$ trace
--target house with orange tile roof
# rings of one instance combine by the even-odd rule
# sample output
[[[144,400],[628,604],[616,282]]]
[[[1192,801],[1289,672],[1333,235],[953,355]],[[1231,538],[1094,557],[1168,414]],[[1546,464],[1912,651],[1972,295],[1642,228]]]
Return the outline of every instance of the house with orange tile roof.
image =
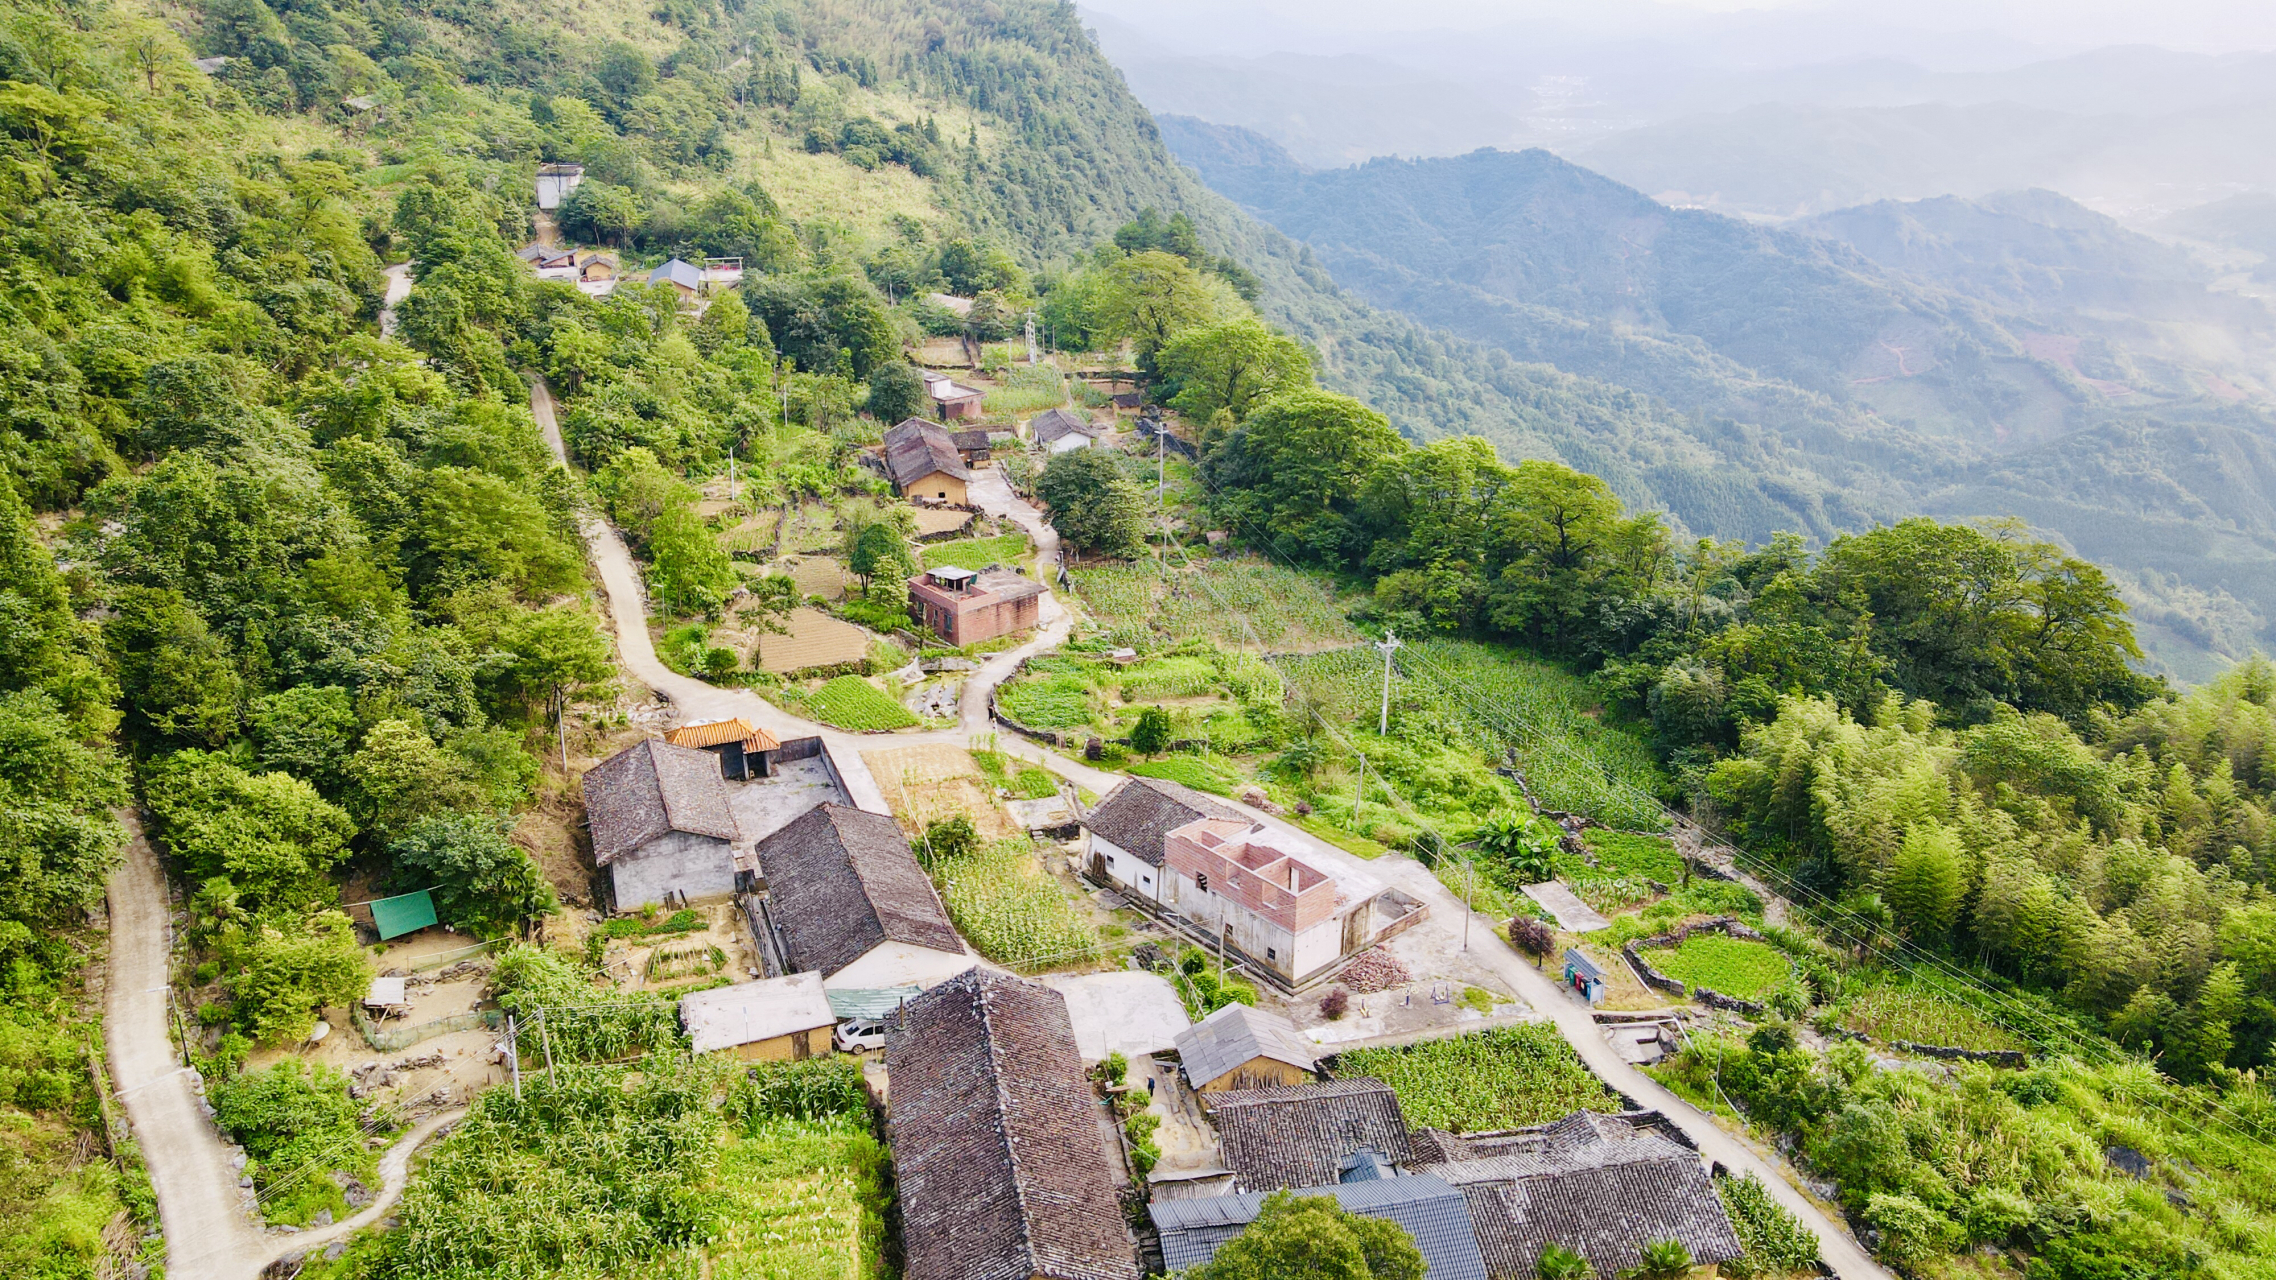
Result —
[[[771,775],[781,744],[773,734],[738,717],[726,720],[681,726],[665,733],[665,740],[672,745],[708,751],[719,756],[723,778],[739,781]]]

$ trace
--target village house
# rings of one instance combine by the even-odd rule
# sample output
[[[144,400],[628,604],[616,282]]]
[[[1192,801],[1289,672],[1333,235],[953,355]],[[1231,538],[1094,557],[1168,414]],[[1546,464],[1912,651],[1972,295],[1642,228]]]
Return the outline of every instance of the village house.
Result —
[[[837,1018],[820,974],[809,972],[698,991],[681,998],[679,1016],[695,1053],[727,1052],[745,1061],[801,1060],[830,1053]]]
[[[882,445],[887,476],[901,496],[965,505],[970,474],[950,436],[936,424],[912,417],[887,430]]]
[[[1031,628],[1039,624],[1041,586],[1022,574],[1007,570],[977,572],[955,566],[941,566],[909,579],[910,615],[952,646],[964,646]]]
[[[883,988],[906,984],[932,986],[975,963],[951,923],[932,882],[916,862],[897,823],[891,817],[824,802],[758,842],[755,859],[767,893],[764,908],[785,972],[819,972],[828,988]]]
[[[681,302],[685,304],[693,301],[701,291],[703,284],[703,273],[695,266],[675,257],[651,270],[646,281],[650,284],[666,283],[672,286]]]
[[[1603,1278],[1629,1274],[1641,1264],[1641,1245],[1670,1239],[1682,1243],[1699,1266],[1710,1269],[1745,1252],[1718,1198],[1703,1159],[1657,1112],[1610,1115],[1579,1112],[1544,1127],[1498,1133],[1456,1135],[1426,1128],[1413,1136],[1417,1173],[1431,1175],[1460,1190],[1468,1203],[1476,1238],[1492,1275],[1529,1276],[1544,1246],[1552,1243],[1580,1252]]]
[[[1065,408],[1053,408],[1038,415],[1028,423],[1029,441],[1049,453],[1055,454],[1088,447],[1095,444],[1101,431],[1076,411]]]
[[[1240,815],[1232,808],[1176,782],[1133,776],[1120,783],[1080,819],[1084,834],[1083,856],[1092,879],[1113,884],[1145,900],[1158,902],[1161,896],[1161,875],[1168,833],[1202,818],[1237,820]]]
[[[1160,902],[1206,937],[1215,938],[1291,988],[1302,985],[1377,942],[1393,919],[1411,919],[1421,904],[1402,898],[1389,899],[1377,910],[1388,889],[1370,877],[1319,862],[1311,845],[1245,818],[1203,818],[1170,832],[1164,842]]]
[[[992,432],[979,428],[951,431],[950,438],[961,459],[968,467],[990,462],[992,454]]]
[[[1236,1002],[1218,1009],[1174,1037],[1187,1086],[1201,1093],[1306,1083],[1313,1078],[1317,1056],[1314,1046],[1284,1016]]]
[[[741,781],[753,777],[765,778],[771,775],[782,744],[770,733],[737,717],[728,720],[681,726],[666,732],[665,740],[674,745],[707,751],[719,757],[722,775],[729,780]]]
[[[547,163],[539,165],[535,178],[535,197],[538,207],[543,210],[557,210],[583,181],[584,167],[576,163]]]
[[[1414,1162],[1409,1132],[1394,1091],[1375,1079],[1357,1078],[1305,1083],[1287,1087],[1236,1090],[1206,1095],[1204,1102],[1218,1135],[1225,1166],[1234,1171],[1236,1191],[1262,1192],[1333,1184],[1349,1178],[1363,1166],[1373,1166],[1377,1176],[1391,1176]]]
[[[731,806],[717,755],[651,738],[620,751],[587,771],[582,782],[596,866],[609,871],[613,898],[620,911],[679,898],[696,899],[730,896],[737,888],[738,871],[748,869],[743,836]]]
[[[1081,1063],[1065,998],[1042,984],[974,968],[904,1004],[888,1024],[886,1121],[903,1224],[905,1280],[1137,1280],[1135,1249],[1121,1211],[1103,1129]]]
[[[928,394],[934,404],[936,416],[942,422],[977,419],[983,412],[985,391],[958,382],[946,375],[933,371],[924,371],[922,375]]]

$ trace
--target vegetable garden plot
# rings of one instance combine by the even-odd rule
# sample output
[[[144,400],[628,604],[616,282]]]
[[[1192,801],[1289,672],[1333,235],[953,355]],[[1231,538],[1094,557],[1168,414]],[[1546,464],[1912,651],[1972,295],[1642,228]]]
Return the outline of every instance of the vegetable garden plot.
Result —
[[[921,546],[922,568],[928,570],[946,565],[951,565],[979,571],[991,564],[1013,565],[1023,562],[1029,554],[1029,543],[1024,534],[1015,532],[994,537],[969,539],[927,544]]]
[[[796,703],[816,718],[837,727],[857,731],[888,730],[916,725],[917,721],[904,707],[861,677],[849,674],[831,679],[812,691],[797,695]]]
[[[1366,1076],[1380,1079],[1393,1088],[1409,1124],[1466,1133],[1543,1124],[1579,1110],[1618,1112],[1619,1097],[1597,1080],[1550,1024],[1529,1024],[1400,1047],[1353,1050],[1340,1055],[1334,1072],[1339,1077]]]
[[[1638,953],[1655,969],[1690,986],[1704,986],[1723,994],[1753,1001],[1789,979],[1794,971],[1784,954],[1768,944],[1702,932],[1689,937],[1677,947],[1645,950]]]
[[[787,634],[769,634],[757,638],[760,669],[778,674],[791,674],[801,670],[857,662],[866,657],[871,636],[859,627],[803,605],[790,614]]]
[[[1326,578],[1287,569],[1263,560],[1241,559],[1172,567],[1167,574],[1150,565],[1097,566],[1070,570],[1078,595],[1113,643],[1157,650],[1190,639],[1211,639],[1227,648],[1287,652],[1348,646],[1361,638],[1343,613]]]

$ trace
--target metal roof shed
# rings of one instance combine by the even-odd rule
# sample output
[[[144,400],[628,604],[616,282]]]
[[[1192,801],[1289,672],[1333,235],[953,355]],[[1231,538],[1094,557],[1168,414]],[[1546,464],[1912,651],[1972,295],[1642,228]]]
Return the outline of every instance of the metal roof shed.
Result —
[[[436,924],[438,920],[430,890],[423,889],[412,893],[378,900],[369,903],[375,928],[382,942]]]

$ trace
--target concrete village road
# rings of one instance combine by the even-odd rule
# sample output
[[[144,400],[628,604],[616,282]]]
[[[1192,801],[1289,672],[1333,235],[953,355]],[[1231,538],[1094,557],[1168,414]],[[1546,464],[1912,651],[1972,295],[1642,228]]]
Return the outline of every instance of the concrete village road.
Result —
[[[858,751],[862,743],[946,742],[964,746],[989,729],[990,694],[1027,656],[1056,648],[1070,633],[1072,616],[1047,589],[1042,606],[1044,625],[1034,641],[990,658],[966,684],[958,729],[924,734],[852,735],[792,716],[747,691],[722,689],[669,671],[653,655],[637,572],[617,532],[597,520],[585,532],[607,589],[626,668],[673,698],[694,720],[740,715],[782,736],[820,733],[829,743],[859,807],[888,810]],[[1844,1280],[1892,1280],[1844,1229],[1794,1188],[1774,1162],[1619,1058],[1586,1009],[1499,939],[1496,922],[1481,916],[1471,922],[1471,956],[1491,968],[1515,994],[1548,1017],[1599,1077],[1640,1104],[1666,1113],[1710,1158],[1739,1173],[1755,1172],[1778,1199],[1817,1232],[1824,1261]],[[1254,819],[1305,843],[1344,869],[1385,882],[1430,904],[1430,916],[1412,931],[1448,952],[1459,949],[1465,905],[1427,869],[1404,857],[1366,861],[1236,801]],[[1013,495],[998,469],[990,468],[969,490],[976,505],[1017,522],[1040,546],[1038,576],[1048,583],[1057,562],[1057,537],[1037,509]],[[1006,733],[998,747],[1042,765],[1099,795],[1123,781],[1123,776],[1093,768]],[[532,409],[557,459],[565,459],[549,389],[533,379]]]

